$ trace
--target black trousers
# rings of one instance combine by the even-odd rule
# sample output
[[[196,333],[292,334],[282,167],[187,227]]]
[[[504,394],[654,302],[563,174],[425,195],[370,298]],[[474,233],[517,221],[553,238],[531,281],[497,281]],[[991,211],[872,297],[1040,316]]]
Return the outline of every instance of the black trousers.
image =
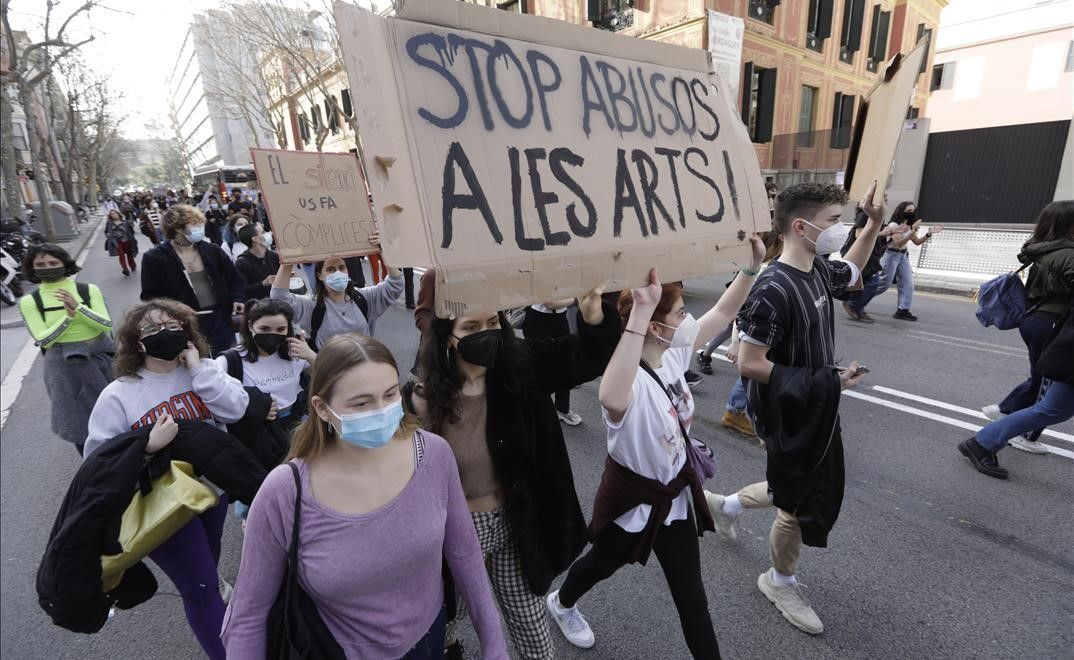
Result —
[[[539,311],[527,306],[522,328],[526,338],[539,339],[553,339],[571,335],[567,313],[548,313]],[[570,411],[570,389],[554,392],[555,405],[558,412],[566,414]]]
[[[408,309],[414,309],[415,305],[414,284],[414,268],[403,268],[402,270],[404,278],[404,288],[405,304]]]
[[[693,657],[699,659],[720,658],[719,648],[708,607],[707,598],[701,576],[698,539],[692,511],[689,517],[659,528],[653,550],[662,568],[677,610],[685,639]],[[559,592],[559,600],[562,606],[571,607],[596,584],[612,575],[629,561],[628,556],[640,533],[627,532],[613,522],[605,527],[587,552],[572,565]]]
[[[348,275],[353,282],[360,288],[366,287],[366,281],[363,266],[363,257],[357,256],[355,257],[350,257],[343,259],[348,269]]]

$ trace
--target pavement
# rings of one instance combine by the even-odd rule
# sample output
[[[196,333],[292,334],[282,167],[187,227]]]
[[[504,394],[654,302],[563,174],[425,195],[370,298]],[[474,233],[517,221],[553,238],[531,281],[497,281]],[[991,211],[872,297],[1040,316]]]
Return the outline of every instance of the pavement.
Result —
[[[997,401],[1029,372],[1024,348],[1018,334],[979,327],[968,299],[922,294],[914,297],[918,323],[893,320],[895,291],[879,296],[869,308],[878,322],[868,326],[850,321],[838,310],[836,358],[861,361],[872,370],[858,389],[847,392],[841,405],[848,481],[841,515],[826,548],[804,548],[799,576],[827,630],[814,638],[791,627],[755,587],[757,576],[768,567],[767,535],[774,513],[764,510],[744,513],[735,543],[708,534],[700,540],[704,579],[714,623],[726,658],[986,658],[1050,659],[1070,656],[1074,644],[1074,516],[1070,515],[1074,492],[1074,424],[1066,422],[1043,439],[1056,453],[1039,457],[1008,449],[999,458],[1013,475],[1004,483],[976,473],[955,448],[982,423],[979,407]],[[33,581],[52,522],[79,461],[76,451],[48,430],[48,404],[39,360],[32,363],[0,435],[0,657],[21,659],[201,658],[174,587],[161,575],[158,596],[133,610],[119,613],[96,635],[77,635],[53,626],[38,605]],[[654,559],[646,566],[628,566],[587,594],[579,604],[596,633],[596,646],[587,652],[568,646],[553,627],[559,658],[601,659],[689,657],[661,571]],[[708,489],[727,494],[764,477],[764,454],[757,442],[724,430],[718,422],[735,375],[730,364],[717,360],[715,373],[694,390],[697,405],[694,432],[714,449],[720,467]],[[593,382],[574,390],[571,407],[586,420],[580,427],[564,429],[582,509],[589,515],[607,447]],[[121,276],[116,260],[106,256],[97,237],[81,277],[102,287],[114,319],[138,299],[139,282]],[[409,313],[397,305],[378,322],[378,335],[404,365],[412,361],[418,339]],[[724,290],[720,278],[688,282],[687,306],[697,316]],[[228,517],[220,569],[229,580],[237,574],[241,540],[237,519]],[[468,657],[476,657],[477,644],[471,632],[463,632]]]

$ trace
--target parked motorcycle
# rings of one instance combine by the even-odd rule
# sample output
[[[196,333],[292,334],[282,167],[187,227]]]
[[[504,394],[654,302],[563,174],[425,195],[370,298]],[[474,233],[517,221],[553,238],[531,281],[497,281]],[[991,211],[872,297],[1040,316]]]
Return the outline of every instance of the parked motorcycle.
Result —
[[[23,294],[22,282],[20,280],[19,263],[8,253],[6,249],[0,248],[0,302],[8,306],[13,306]]]

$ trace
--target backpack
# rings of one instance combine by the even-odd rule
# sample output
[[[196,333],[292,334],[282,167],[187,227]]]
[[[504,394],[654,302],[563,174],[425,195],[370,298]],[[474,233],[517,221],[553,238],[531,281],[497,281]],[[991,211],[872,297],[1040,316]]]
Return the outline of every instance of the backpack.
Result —
[[[311,319],[311,332],[307,340],[311,348],[317,352],[317,347],[316,342],[319,329],[323,323],[326,312],[326,305],[323,299],[318,300],[312,312]],[[349,286],[347,290],[347,294],[359,309],[368,323],[369,309],[368,301],[362,293],[356,288]]]
[[[1000,330],[1006,330],[1017,328],[1024,317],[1036,309],[1040,304],[1027,309],[1028,301],[1023,282],[1018,275],[1031,264],[1026,264],[1017,270],[994,278],[981,285],[978,295],[978,308],[975,313],[978,320],[984,327],[993,326]]]
[[[46,311],[56,311],[64,309],[64,306],[46,308],[41,295],[40,290],[35,290],[31,296],[40,315],[44,320]],[[87,307],[91,307],[90,296],[90,289],[87,283],[76,282],[76,291],[83,305]],[[42,346],[41,351],[43,355],[46,351],[46,349]]]

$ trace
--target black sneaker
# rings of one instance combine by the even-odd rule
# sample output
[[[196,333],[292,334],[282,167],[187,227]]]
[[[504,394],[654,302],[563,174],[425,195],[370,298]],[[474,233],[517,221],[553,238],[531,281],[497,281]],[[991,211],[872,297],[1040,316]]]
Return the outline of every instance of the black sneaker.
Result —
[[[971,438],[957,445],[961,454],[969,459],[977,471],[992,477],[999,479],[1008,479],[1009,473],[1007,470],[999,466],[997,456],[995,452],[991,452],[980,446],[975,438]]]
[[[697,360],[699,368],[702,374],[711,375],[714,373],[712,367],[712,357],[704,355],[704,349],[697,351]]]
[[[693,387],[698,385],[703,382],[704,378],[700,375],[690,370],[687,370],[684,375],[686,381],[689,386]]]
[[[893,318],[902,320],[913,321],[917,321],[918,317],[914,315],[907,309],[898,309],[893,316]]]

